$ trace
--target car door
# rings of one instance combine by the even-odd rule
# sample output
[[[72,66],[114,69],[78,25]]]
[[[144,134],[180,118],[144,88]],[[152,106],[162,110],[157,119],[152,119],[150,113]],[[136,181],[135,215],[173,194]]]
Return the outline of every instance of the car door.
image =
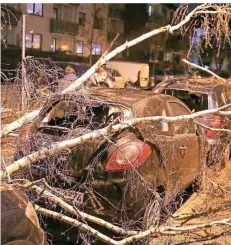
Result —
[[[196,131],[196,126],[192,121],[188,122],[185,121],[173,122],[173,146],[172,144],[173,150],[173,157],[177,163],[176,167],[175,178],[175,190],[182,190],[189,186],[192,182],[198,175],[200,167],[200,136],[197,136]],[[173,116],[187,115],[191,113],[188,108],[181,103],[175,101],[168,102],[168,107],[170,111],[170,115]]]

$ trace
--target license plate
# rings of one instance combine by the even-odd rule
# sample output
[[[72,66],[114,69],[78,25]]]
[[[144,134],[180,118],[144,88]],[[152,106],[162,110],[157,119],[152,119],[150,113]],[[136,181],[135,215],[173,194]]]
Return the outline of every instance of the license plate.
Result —
[[[78,205],[82,205],[84,200],[84,194],[80,192],[72,191],[67,191],[68,196],[72,197],[74,200],[73,199],[74,204],[78,206]]]

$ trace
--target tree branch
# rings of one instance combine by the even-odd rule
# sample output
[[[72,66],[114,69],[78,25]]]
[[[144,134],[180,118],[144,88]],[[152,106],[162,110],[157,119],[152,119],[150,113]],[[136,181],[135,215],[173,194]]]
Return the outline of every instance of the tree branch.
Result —
[[[222,78],[213,72],[202,67],[193,63],[192,63],[185,59],[182,59],[183,63],[184,61],[185,63],[197,68],[207,72],[219,79],[225,82],[227,82],[226,79]]]
[[[221,220],[217,220],[209,222],[203,224],[191,225],[180,227],[163,226],[158,228],[151,228],[145,231],[141,232],[140,232],[136,235],[131,236],[126,238],[119,241],[114,240],[92,228],[87,225],[80,222],[74,219],[59,213],[43,208],[37,205],[35,205],[35,210],[39,213],[45,216],[47,216],[56,219],[69,224],[87,232],[88,232],[93,236],[102,241],[105,242],[110,245],[124,245],[140,240],[145,239],[151,236],[152,235],[158,236],[163,235],[173,236],[195,231],[207,229],[216,226],[230,226],[231,218],[226,218]]]
[[[20,118],[13,122],[7,125],[4,125],[1,131],[1,137],[6,135],[13,131],[14,130],[21,127],[24,124],[31,121],[39,114],[40,110],[36,110],[24,115]]]
[[[195,16],[206,13],[206,9],[212,8],[210,7],[212,6],[207,4],[203,4],[198,6],[193,10],[181,21],[177,24],[172,26],[170,25],[165,26],[158,29],[153,30],[135,39],[125,43],[106,55],[105,57],[103,56],[84,74],[65,89],[61,92],[64,93],[76,90],[78,88],[88,79],[94,74],[98,67],[102,65],[112,58],[116,56],[119,53],[127,49],[128,48],[133,46],[151,37],[161,33],[168,32],[172,33],[173,32],[181,28],[186,24]],[[13,129],[6,130],[6,133],[4,131],[4,135],[19,127],[23,124],[18,124],[18,127],[14,126]],[[217,12],[218,14],[218,12],[217,8],[215,12]]]
[[[105,57],[101,57],[99,61],[98,61],[84,74],[65,89],[61,92],[64,93],[76,90],[79,86],[93,75],[97,68],[97,66],[99,66],[105,63],[109,60],[116,56],[119,52],[120,53],[128,48],[133,46],[151,37],[161,33],[168,32],[172,33],[180,28],[188,22],[189,22],[194,15],[199,14],[199,12],[205,5],[206,4],[202,4],[190,12],[185,18],[185,19],[178,24],[174,26],[169,25],[156,29],[153,30],[135,39],[128,42],[126,41],[125,43],[106,55]]]
[[[79,228],[81,230],[85,231],[89,233],[93,236],[102,241],[108,244],[115,245],[117,244],[117,241],[114,240],[105,235],[104,235],[86,224],[83,223],[78,221],[79,220],[74,219],[60,213],[43,208],[37,205],[35,205],[35,211],[45,216],[50,217],[54,219],[56,219],[75,227]]]
[[[98,138],[102,136],[108,135],[110,133],[116,132],[127,128],[140,123],[159,121],[171,122],[182,121],[187,121],[209,114],[215,114],[213,113],[219,114],[221,110],[225,109],[231,106],[231,103],[226,105],[219,108],[207,110],[202,111],[186,115],[171,117],[163,116],[159,116],[140,118],[136,118],[124,121],[121,123],[115,125],[111,125],[107,127],[97,130],[95,130],[82,136],[68,140],[62,141],[53,145],[48,148],[43,148],[40,150],[30,154],[18,160],[7,166],[6,170],[0,170],[0,178],[5,178],[7,174],[11,174],[20,169],[28,165],[32,162],[45,158],[45,157],[53,155],[58,152],[62,150],[67,148],[71,148],[86,141]],[[231,110],[225,112],[231,115]]]
[[[34,185],[30,187],[37,192],[36,193],[40,196],[48,199],[54,203],[57,204],[64,209],[74,215],[79,216],[84,220],[86,220],[99,225],[108,229],[118,234],[125,235],[133,235],[138,233],[135,231],[126,231],[121,228],[110,223],[104,220],[91,215],[85,213],[79,210],[77,210],[72,206],[57,196],[53,194],[49,191],[47,191],[37,186]]]

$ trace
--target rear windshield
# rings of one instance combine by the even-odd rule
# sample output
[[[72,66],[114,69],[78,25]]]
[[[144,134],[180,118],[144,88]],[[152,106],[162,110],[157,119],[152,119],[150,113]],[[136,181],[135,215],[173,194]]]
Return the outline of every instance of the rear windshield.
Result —
[[[52,106],[47,112],[45,112],[41,118],[40,126],[55,126],[67,128],[72,129],[70,128],[80,127],[89,128],[93,130],[103,127],[107,124],[112,123],[116,120],[120,120],[129,119],[125,117],[130,117],[129,110],[127,109],[111,105],[104,104],[102,105],[96,103],[92,103],[92,105],[85,105],[71,101],[60,101]]]
[[[198,111],[207,110],[209,107],[209,98],[208,94],[200,93],[192,93],[188,91],[184,90],[165,89],[163,91],[164,94],[173,96],[179,99],[185,103],[189,108],[192,112],[193,110],[197,112]]]

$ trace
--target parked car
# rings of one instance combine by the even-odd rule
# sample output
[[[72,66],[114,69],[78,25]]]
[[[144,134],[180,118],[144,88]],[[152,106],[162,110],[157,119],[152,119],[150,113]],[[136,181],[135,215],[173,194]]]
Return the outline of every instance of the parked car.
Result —
[[[110,68],[106,68],[107,73],[108,71],[109,76],[111,79],[113,83],[113,87],[116,88],[123,88],[125,87],[126,79],[124,79],[120,73],[119,74],[118,70]]]
[[[145,88],[150,86],[149,83],[150,83],[149,78],[149,65],[146,63],[131,62],[125,61],[108,61],[107,63],[107,67],[112,69],[112,70],[116,69],[121,75],[123,78],[124,82],[129,82],[132,84],[134,84],[138,82],[140,88]]]
[[[101,209],[98,208],[97,202],[92,206],[87,194],[83,192],[80,199],[85,211],[94,213],[112,219],[121,214],[121,210],[126,211],[126,215],[133,219],[138,219],[144,215],[151,214],[155,216],[154,212],[149,212],[155,199],[154,190],[156,190],[165,196],[165,202],[169,203],[178,193],[188,187],[198,175],[201,167],[200,156],[202,152],[203,137],[196,134],[196,128],[193,122],[178,122],[174,123],[158,122],[144,122],[110,135],[110,140],[102,137],[98,139],[88,141],[81,145],[74,147],[68,157],[68,163],[64,161],[61,165],[66,164],[70,170],[69,174],[73,180],[79,183],[84,183],[92,187],[92,191],[101,203]],[[158,116],[174,116],[191,114],[190,109],[178,99],[167,95],[155,95],[151,92],[129,89],[96,88],[89,91],[89,97],[85,98],[76,93],[54,95],[44,106],[34,123],[23,129],[19,135],[18,155],[22,156],[37,149],[35,144],[36,138],[40,134],[40,140],[44,140],[49,137],[55,142],[99,129],[117,122],[138,117]],[[30,165],[30,173],[35,173],[33,179],[44,177],[40,175],[49,173],[49,161],[42,165],[41,161]]]
[[[8,245],[45,245],[47,244],[46,240],[46,236],[39,224],[39,221],[35,211],[32,205],[28,200],[26,196],[19,190],[11,187],[7,185],[1,185],[1,244]]]
[[[75,74],[76,76],[80,76],[86,72],[90,67],[89,65],[83,63],[75,62],[69,62],[59,61],[55,61],[56,65],[60,66],[66,73],[67,74]]]
[[[154,93],[159,94],[164,94],[173,96],[179,99],[185,103],[190,109],[196,112],[204,110],[217,108],[224,105],[231,103],[231,84],[222,82],[212,79],[201,79],[195,78],[187,79],[183,78],[181,79],[172,79],[163,82],[157,85],[153,90]],[[208,161],[214,163],[218,162],[220,161],[222,165],[226,164],[230,157],[230,135],[226,132],[217,132],[213,131],[208,128],[204,127],[200,127],[200,129],[205,136],[208,142],[210,148],[208,157],[209,157]],[[200,123],[206,126],[220,129],[224,128],[227,129],[231,129],[231,120],[230,116],[211,115],[208,115],[195,119]],[[231,110],[231,106],[226,110]]]

